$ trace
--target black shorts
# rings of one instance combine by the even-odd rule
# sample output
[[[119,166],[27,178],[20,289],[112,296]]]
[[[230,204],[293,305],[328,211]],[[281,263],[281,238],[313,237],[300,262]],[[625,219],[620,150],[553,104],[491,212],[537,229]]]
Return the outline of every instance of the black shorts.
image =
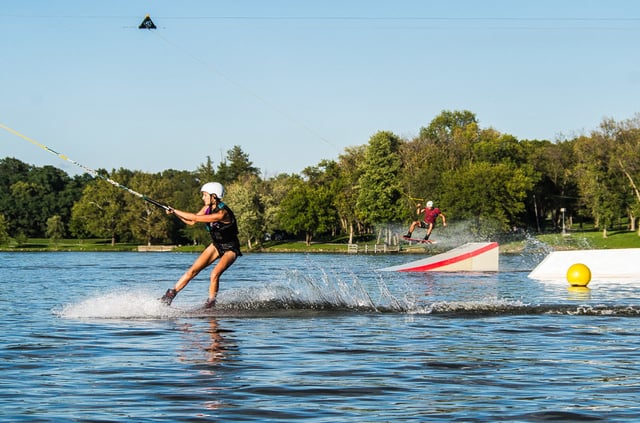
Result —
[[[419,227],[422,228],[429,228],[432,224],[433,226],[432,222],[431,224],[424,221],[420,221],[419,223]]]
[[[215,246],[218,251],[219,255],[222,256],[225,252],[230,251],[231,251],[235,252],[238,257],[243,255],[241,254],[239,243],[235,242],[225,243],[221,243],[213,242],[214,248]]]

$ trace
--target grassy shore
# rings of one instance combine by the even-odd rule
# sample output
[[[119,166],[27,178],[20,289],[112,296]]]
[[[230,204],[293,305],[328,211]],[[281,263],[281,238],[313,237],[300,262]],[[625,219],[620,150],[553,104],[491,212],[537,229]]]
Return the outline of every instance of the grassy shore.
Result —
[[[636,231],[609,231],[605,239],[601,231],[586,231],[584,232],[574,232],[563,234],[559,233],[532,235],[522,239],[499,241],[501,254],[520,254],[527,246],[537,242],[544,244],[554,250],[606,249],[633,248],[640,248],[640,237]],[[263,246],[262,251],[273,252],[332,252],[347,253],[347,245],[345,240],[335,240],[338,242],[320,242],[307,246],[304,242],[298,241],[292,242],[268,243]],[[424,254],[425,252],[434,253],[451,248],[451,243],[441,247],[437,244],[427,246],[419,244],[409,247],[403,246],[400,252]],[[373,251],[375,247],[375,240],[366,240],[358,243],[358,248],[361,252],[366,244],[369,251]]]
[[[610,231],[605,239],[600,231],[585,231],[583,232],[570,232],[564,235],[559,233],[532,235],[523,239],[507,240],[499,241],[501,253],[510,254],[516,254],[522,252],[531,242],[540,242],[555,250],[640,248],[640,237],[636,231]],[[135,244],[118,243],[112,247],[110,241],[102,239],[64,239],[53,241],[46,239],[28,239],[18,243],[14,240],[0,246],[0,251],[27,252],[50,251],[85,251],[98,252],[121,251],[139,251],[139,246]],[[267,242],[249,252],[291,252],[314,253],[348,253],[348,245],[345,237],[325,242],[315,242],[308,246],[303,241],[291,241]],[[416,245],[409,247],[404,246],[400,249],[400,253],[420,253],[418,254],[441,252],[437,244],[433,246]],[[364,251],[371,252],[376,251],[375,239],[368,239],[364,238],[357,241],[359,253]],[[203,246],[177,246],[171,251],[190,252],[198,252],[202,251]],[[380,245],[377,249],[380,252]]]
[[[5,252],[33,252],[56,251],[75,251],[98,252],[103,251],[107,252],[124,251],[138,251],[138,244],[117,243],[112,247],[110,240],[98,239],[61,239],[54,241],[48,239],[30,238],[19,241],[12,240],[8,243],[0,245],[0,251]]]

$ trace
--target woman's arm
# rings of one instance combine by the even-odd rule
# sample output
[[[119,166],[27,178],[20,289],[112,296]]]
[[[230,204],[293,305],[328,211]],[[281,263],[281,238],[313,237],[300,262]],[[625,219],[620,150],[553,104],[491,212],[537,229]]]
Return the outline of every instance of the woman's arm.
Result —
[[[210,214],[206,214],[207,207],[205,206],[196,214],[175,209],[171,209],[168,213],[173,213],[181,220],[185,223],[189,225],[193,225],[196,223],[207,223],[211,222],[224,221],[227,217],[227,212],[225,209],[221,209],[215,212]]]

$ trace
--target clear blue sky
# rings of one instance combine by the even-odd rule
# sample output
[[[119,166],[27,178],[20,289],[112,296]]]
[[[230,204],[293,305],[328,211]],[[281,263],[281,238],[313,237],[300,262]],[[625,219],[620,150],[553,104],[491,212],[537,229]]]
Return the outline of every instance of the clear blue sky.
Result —
[[[632,0],[440,1],[418,0],[329,0],[316,2],[293,0],[206,0],[100,1],[0,0],[0,122],[93,169],[125,168],[155,173],[166,169],[194,170],[210,156],[216,165],[233,145],[239,145],[267,178],[281,172],[296,173],[325,159],[336,159],[346,147],[366,144],[373,134],[384,129],[410,139],[443,110],[471,110],[484,128],[492,127],[521,139],[557,139],[595,130],[604,118],[626,120],[640,111],[640,2]],[[10,156],[35,165],[51,164],[75,175],[80,169],[0,129],[0,158]],[[153,32],[136,28],[148,13],[159,28]]]

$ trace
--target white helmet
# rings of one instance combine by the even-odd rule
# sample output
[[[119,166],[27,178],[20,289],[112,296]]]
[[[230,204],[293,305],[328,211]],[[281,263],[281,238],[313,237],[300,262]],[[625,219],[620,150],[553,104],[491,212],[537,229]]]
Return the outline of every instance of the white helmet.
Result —
[[[426,206],[430,208],[431,207],[433,207],[433,201],[428,201],[426,204]]]
[[[201,189],[201,192],[205,192],[209,194],[214,195],[219,199],[222,199],[224,195],[224,189],[223,185],[217,182],[208,182],[203,185]]]

